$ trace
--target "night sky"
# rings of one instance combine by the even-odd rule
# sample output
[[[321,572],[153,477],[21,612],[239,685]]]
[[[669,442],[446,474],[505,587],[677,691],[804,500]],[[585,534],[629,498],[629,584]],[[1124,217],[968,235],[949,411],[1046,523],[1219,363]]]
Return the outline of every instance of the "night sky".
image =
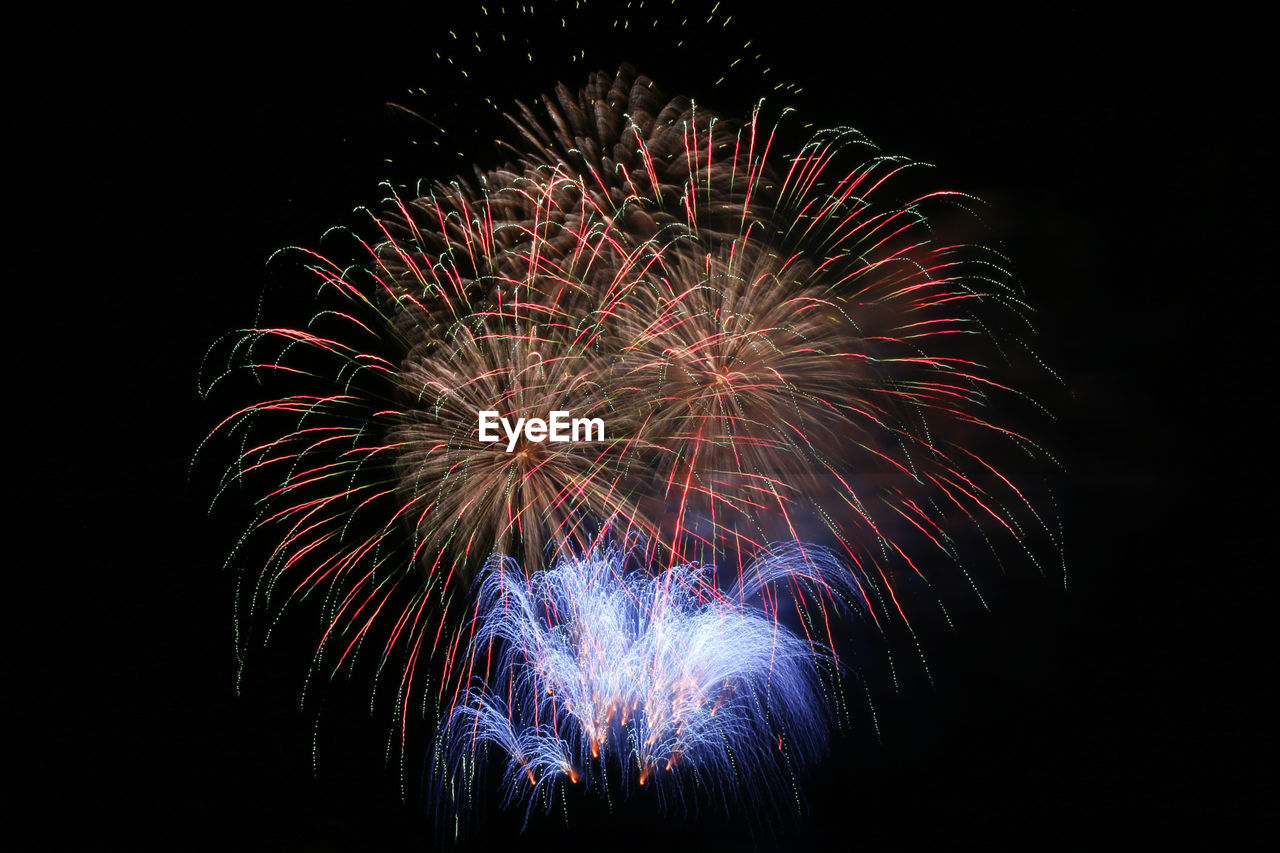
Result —
[[[1274,559],[1262,542],[1276,521],[1270,478],[1274,381],[1264,293],[1273,288],[1274,198],[1265,188],[1265,90],[1275,88],[1251,40],[1258,23],[1183,16],[1151,22],[1062,6],[1030,16],[853,8],[839,16],[810,2],[757,7],[729,2],[736,26],[766,53],[772,79],[800,83],[806,119],[858,126],[884,149],[936,164],[933,181],[978,195],[1036,310],[1040,353],[1066,380],[1041,435],[1067,467],[1057,486],[1067,537],[1068,581],[1026,573],[991,581],[992,613],[962,608],[955,632],[926,637],[935,685],[916,679],[879,697],[881,739],[861,725],[834,736],[830,758],[805,776],[808,812],[764,837],[717,812],[658,818],[642,799],[608,813],[583,802],[567,828],[553,815],[519,834],[519,816],[492,810],[475,848],[684,849],[1016,850],[1237,849],[1258,843],[1274,817],[1274,731],[1261,710],[1274,693],[1274,666],[1265,651]],[[20,221],[9,248],[21,271],[9,284],[11,458],[10,630],[5,703],[11,714],[9,849],[421,850],[436,843],[416,774],[384,767],[386,707],[368,715],[367,680],[338,684],[301,710],[297,702],[317,624],[300,613],[251,658],[240,696],[234,692],[233,577],[221,564],[247,519],[247,493],[206,512],[226,448],[188,475],[194,447],[228,409],[196,394],[201,356],[221,333],[251,323],[262,289],[287,308],[289,275],[267,270],[266,257],[285,244],[315,245],[324,230],[379,199],[378,181],[445,177],[459,169],[449,154],[418,154],[405,142],[423,129],[395,108],[410,88],[446,89],[432,52],[472,19],[359,7],[326,16],[220,12],[170,19],[131,11],[48,24],[46,58],[24,78],[9,117],[22,147],[9,205]],[[591,69],[629,61],[667,91],[700,96],[728,62],[717,35],[678,55],[555,14],[528,20],[524,34],[554,57],[586,39]],[[582,78],[583,66],[479,58],[472,86],[502,103]],[[749,70],[705,98],[728,113],[756,100]],[[464,137],[490,126],[464,105],[437,118]],[[501,162],[492,146],[470,140],[468,151],[485,166]],[[312,305],[304,286],[296,319]]]

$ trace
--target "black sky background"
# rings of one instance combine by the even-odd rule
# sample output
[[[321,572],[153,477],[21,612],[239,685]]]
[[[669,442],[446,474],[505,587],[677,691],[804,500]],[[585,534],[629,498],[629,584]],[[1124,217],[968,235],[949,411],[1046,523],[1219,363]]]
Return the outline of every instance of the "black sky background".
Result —
[[[884,148],[938,164],[937,182],[980,195],[1038,314],[1041,351],[1070,388],[1049,441],[1069,469],[1060,488],[1070,580],[1013,578],[993,591],[994,613],[973,612],[929,650],[937,683],[881,697],[881,740],[860,729],[835,736],[831,757],[807,777],[808,813],[760,844],[787,849],[944,849],[1107,850],[1170,844],[1175,849],[1238,849],[1260,842],[1276,811],[1263,780],[1274,776],[1275,736],[1263,709],[1272,699],[1274,668],[1265,650],[1274,559],[1262,543],[1276,520],[1268,480],[1274,424],[1266,302],[1275,219],[1269,192],[1268,88],[1249,22],[1182,14],[1130,19],[1061,5],[1033,15],[850,7],[840,15],[808,2],[739,14],[782,71],[810,89],[803,105],[816,122],[858,125]],[[198,400],[195,373],[215,337],[250,322],[263,286],[284,287],[264,269],[269,253],[291,242],[309,246],[360,203],[376,202],[378,180],[441,167],[404,159],[405,119],[384,106],[412,86],[434,84],[428,55],[448,17],[366,10],[300,16],[112,13],[68,23],[17,94],[12,131],[28,150],[15,163],[17,278],[11,281],[11,456],[11,629],[7,704],[16,717],[9,762],[8,849],[424,850],[435,842],[410,772],[408,804],[401,804],[398,771],[382,767],[385,716],[364,713],[361,681],[299,711],[297,699],[312,640],[305,618],[252,660],[241,696],[234,695],[233,576],[219,568],[246,517],[232,508],[206,514],[215,469],[186,470],[196,444],[225,411]],[[751,834],[717,814],[662,818],[635,802],[611,817],[585,807],[569,826],[543,819],[519,836],[516,816],[494,814],[474,847],[685,850],[750,847]],[[627,58],[672,94],[723,61],[661,55],[619,40]],[[556,68],[492,66],[495,100],[530,95],[555,83]],[[575,38],[555,23],[534,31],[540,44]],[[313,718],[322,706],[318,772],[312,775]]]

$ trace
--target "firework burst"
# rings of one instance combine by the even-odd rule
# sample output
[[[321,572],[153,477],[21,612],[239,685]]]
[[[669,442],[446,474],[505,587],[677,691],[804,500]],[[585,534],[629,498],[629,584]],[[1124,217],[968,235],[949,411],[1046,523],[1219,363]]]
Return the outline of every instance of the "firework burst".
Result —
[[[760,807],[788,794],[780,789],[823,750],[829,725],[827,697],[836,662],[828,648],[792,633],[760,599],[776,604],[800,588],[829,601],[847,603],[860,595],[847,569],[829,552],[788,543],[760,558],[727,590],[715,584],[713,567],[687,564],[653,573],[627,569],[627,554],[616,548],[598,548],[584,555],[561,557],[551,569],[526,574],[511,558],[494,557],[479,578],[477,612],[468,654],[469,670],[489,673],[476,679],[441,725],[433,766],[449,805],[466,806],[483,772],[488,751],[498,752],[506,801],[550,809],[567,784],[595,788],[654,787],[662,804],[691,806],[698,798],[718,795],[725,803],[750,800]]]
[[[569,697],[583,681],[581,647],[568,670],[547,670],[510,631],[557,632],[567,623],[493,620],[494,601],[582,606],[546,584],[595,584],[606,567],[618,594],[642,598],[676,584],[687,590],[669,613],[685,629],[727,619],[757,652],[766,626],[754,612],[705,609],[717,580],[689,566],[716,563],[737,576],[726,585],[741,592],[772,543],[816,542],[838,556],[844,581],[876,624],[912,624],[903,589],[930,587],[941,563],[978,591],[965,568],[965,538],[980,540],[997,562],[1011,550],[1045,567],[1031,540],[1049,541],[1048,558],[1061,554],[1056,528],[1015,483],[1000,460],[1044,456],[1036,444],[1000,419],[1004,402],[1024,400],[1002,376],[1025,331],[1021,300],[995,253],[938,239],[928,210],[969,199],[953,192],[894,199],[890,188],[914,162],[882,155],[852,129],[822,130],[795,151],[782,151],[778,131],[755,113],[742,122],[722,119],[625,68],[513,112],[509,165],[441,184],[408,201],[393,193],[359,244],[363,260],[353,266],[303,252],[331,303],[305,328],[256,328],[237,338],[229,364],[252,369],[274,393],[241,409],[217,428],[240,438],[243,450],[224,483],[248,482],[265,495],[249,537],[267,537],[271,555],[245,598],[251,610],[316,595],[326,602],[317,664],[338,671],[363,650],[375,649],[379,672],[394,673],[401,734],[413,703],[440,708],[452,733],[469,723],[477,740],[506,750],[508,796],[524,800],[513,779],[528,770],[535,783],[589,772],[581,750],[603,744],[606,707],[620,714],[655,685],[611,688],[592,704]],[[813,663],[834,646],[825,597],[803,582],[794,589],[796,607],[819,612],[825,636],[806,638],[803,667],[790,638],[775,636],[768,648],[795,669],[781,694],[766,691],[750,654],[732,674],[708,664],[689,700],[714,707],[723,679],[738,680],[733,696],[763,711],[704,736],[695,724],[627,752],[643,776],[663,764],[718,767],[715,740],[774,741],[774,723],[790,728],[795,756],[811,755],[817,711],[805,711]],[[561,410],[607,423],[605,436],[559,446],[527,435],[515,443],[481,441],[477,413],[528,419]],[[523,687],[516,703],[474,688],[477,661],[465,624],[507,642],[500,676]],[[606,533],[621,542],[636,536],[651,577],[623,573],[602,546]],[[676,711],[647,705],[639,723],[659,732]],[[420,673],[433,655],[444,672],[431,690]],[[567,729],[545,729],[546,713],[575,718]],[[653,611],[642,616],[646,631],[664,624]],[[535,690],[546,682],[561,692],[546,701]],[[627,635],[647,655],[656,640]],[[463,593],[480,576],[479,600]]]

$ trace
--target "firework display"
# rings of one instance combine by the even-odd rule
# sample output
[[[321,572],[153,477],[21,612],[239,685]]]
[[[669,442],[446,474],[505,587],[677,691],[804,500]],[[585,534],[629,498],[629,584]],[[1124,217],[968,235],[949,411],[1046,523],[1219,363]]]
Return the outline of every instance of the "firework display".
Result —
[[[467,804],[493,753],[507,802],[546,805],[568,785],[627,791],[654,781],[672,803],[699,789],[750,800],[820,755],[830,718],[825,683],[838,692],[833,613],[855,609],[871,624],[905,626],[941,580],[977,591],[969,562],[1061,559],[1056,521],[1030,499],[1005,461],[1045,457],[1035,442],[1000,417],[1005,401],[1026,404],[1004,366],[1029,358],[1022,300],[995,251],[940,238],[932,212],[963,210],[971,200],[958,193],[895,194],[912,161],[882,154],[853,129],[828,129],[785,151],[777,122],[716,116],[626,67],[513,110],[507,165],[436,184],[413,199],[394,193],[359,237],[363,259],[352,265],[305,251],[326,303],[308,326],[253,328],[234,341],[228,374],[248,367],[270,391],[218,425],[242,444],[223,487],[243,482],[264,495],[245,543],[265,539],[271,554],[260,572],[246,574],[245,616],[314,596],[324,600],[317,666],[337,672],[363,653],[394,683],[401,740],[410,717],[441,719],[432,766],[450,803]]]

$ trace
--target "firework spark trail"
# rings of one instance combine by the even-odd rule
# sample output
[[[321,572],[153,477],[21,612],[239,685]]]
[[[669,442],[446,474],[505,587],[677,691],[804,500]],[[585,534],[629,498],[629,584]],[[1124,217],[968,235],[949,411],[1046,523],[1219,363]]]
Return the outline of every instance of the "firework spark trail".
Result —
[[[743,123],[721,119],[684,98],[665,99],[650,80],[626,68],[514,111],[510,165],[444,183],[409,201],[393,193],[358,246],[364,262],[348,266],[306,249],[302,256],[333,304],[302,329],[266,327],[249,330],[232,345],[227,372],[246,367],[277,394],[243,408],[216,428],[242,441],[240,458],[221,484],[262,484],[261,512],[247,535],[268,537],[273,553],[246,593],[247,618],[279,601],[321,597],[325,622],[316,667],[337,673],[370,649],[394,683],[401,736],[414,708],[475,708],[461,698],[484,666],[466,653],[477,607],[466,588],[495,552],[536,568],[558,553],[591,554],[604,529],[645,542],[641,563],[662,577],[692,563],[716,563],[739,574],[738,591],[769,542],[819,542],[834,549],[875,624],[911,626],[911,591],[935,587],[939,554],[980,600],[964,540],[978,539],[996,564],[1018,554],[1045,570],[1062,555],[1058,530],[1016,484],[1007,460],[1046,457],[1037,445],[1000,418],[1005,402],[1032,403],[1009,385],[1002,366],[1020,357],[1023,303],[994,252],[938,241],[928,211],[967,198],[947,192],[895,200],[890,189],[915,163],[881,155],[853,130],[822,131],[790,155],[757,110]],[[522,439],[515,448],[480,442],[475,419],[481,409],[528,419],[561,409],[607,422],[605,439],[562,446]],[[834,647],[827,600],[798,581],[792,591],[809,644]],[[431,691],[422,675],[432,657],[444,671]],[[502,729],[491,713],[481,727],[498,743]],[[776,620],[779,606],[766,588],[761,607]]]
[[[655,787],[663,804],[690,806],[698,797],[769,804],[794,782],[794,773],[822,753],[829,723],[822,681],[836,670],[830,650],[798,637],[759,607],[755,600],[766,588],[800,583],[833,602],[858,598],[848,570],[830,552],[786,542],[749,567],[740,582],[726,592],[712,582],[714,568],[687,564],[654,573],[626,568],[628,554],[616,547],[599,547],[586,554],[562,556],[549,570],[526,574],[512,558],[493,557],[479,579],[477,617],[469,655],[490,660],[488,679],[476,679],[441,726],[433,766],[448,806],[463,809],[470,804],[490,751],[497,751],[506,803],[550,809],[566,785]]]

